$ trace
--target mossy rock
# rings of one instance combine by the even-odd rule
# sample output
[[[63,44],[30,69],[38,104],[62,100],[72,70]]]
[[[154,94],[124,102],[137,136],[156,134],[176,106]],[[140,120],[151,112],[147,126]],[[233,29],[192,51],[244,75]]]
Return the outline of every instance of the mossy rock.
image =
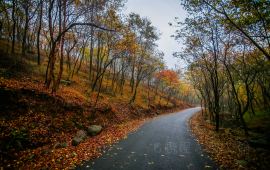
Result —
[[[76,137],[80,138],[85,139],[87,136],[86,132],[84,130],[80,130],[76,133]]]
[[[76,134],[74,138],[72,140],[72,145],[75,146],[79,145],[82,141],[86,139],[87,135],[85,131],[81,130],[79,130]]]
[[[93,136],[98,135],[102,130],[102,126],[98,125],[92,125],[88,127],[87,131],[88,135]]]
[[[83,140],[83,139],[78,137],[74,137],[72,140],[72,145],[75,146],[79,145]]]

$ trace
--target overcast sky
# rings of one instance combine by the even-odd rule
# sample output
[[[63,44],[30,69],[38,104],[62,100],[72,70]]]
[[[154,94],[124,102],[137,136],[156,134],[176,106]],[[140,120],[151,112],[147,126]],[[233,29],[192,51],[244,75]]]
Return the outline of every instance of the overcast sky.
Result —
[[[185,11],[183,10],[181,5],[180,4],[180,0],[128,0],[124,12],[127,13],[134,12],[139,14],[143,17],[147,17],[151,20],[153,25],[158,29],[160,33],[162,33],[160,40],[158,42],[158,49],[164,52],[165,53],[165,57],[164,58],[166,62],[167,66],[169,66],[169,68],[174,68],[175,64],[179,63],[176,58],[172,57],[173,52],[179,51],[180,47],[179,43],[178,43],[171,37],[170,36],[174,34],[175,30],[176,29],[168,25],[169,22],[173,22],[175,17],[177,17],[181,20],[184,20],[186,15]]]

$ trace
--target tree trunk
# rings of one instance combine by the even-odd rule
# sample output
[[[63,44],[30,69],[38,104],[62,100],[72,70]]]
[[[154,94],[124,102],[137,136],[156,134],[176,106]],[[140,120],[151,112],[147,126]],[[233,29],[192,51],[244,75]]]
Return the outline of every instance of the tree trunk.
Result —
[[[52,91],[54,94],[59,87],[62,76],[63,70],[64,56],[63,51],[64,53],[65,34],[64,33],[61,37],[60,44],[60,61],[59,70],[58,74],[57,79],[54,84],[53,87]],[[59,1],[59,10],[60,14],[59,15],[59,23],[60,23],[59,27],[59,31],[61,34],[62,30],[65,30],[66,28],[66,0],[63,0],[63,1]],[[63,21],[62,18],[62,11],[63,13]],[[62,5],[63,7],[63,12],[62,9]],[[61,3],[63,2],[63,4]]]
[[[40,52],[40,36],[42,24],[43,8],[43,0],[40,0],[40,4],[39,17],[39,24],[37,34],[37,64],[40,65],[40,57],[41,59]]]
[[[22,55],[25,56],[26,52],[26,41],[28,32],[29,22],[29,5],[27,0],[23,5],[24,6],[25,14],[25,22],[23,34],[22,47]]]
[[[90,35],[91,36],[90,43],[90,53],[89,68],[89,81],[91,85],[92,79],[92,71],[93,61],[93,57],[94,41],[94,28],[95,27],[91,26]],[[93,22],[94,16],[94,2],[92,2],[91,7],[91,19],[90,17],[91,22]]]
[[[12,3],[12,19],[13,23],[12,30],[12,49],[11,51],[13,55],[15,52],[15,44],[16,30],[16,11],[17,5],[16,7],[17,3],[17,0],[13,0]]]

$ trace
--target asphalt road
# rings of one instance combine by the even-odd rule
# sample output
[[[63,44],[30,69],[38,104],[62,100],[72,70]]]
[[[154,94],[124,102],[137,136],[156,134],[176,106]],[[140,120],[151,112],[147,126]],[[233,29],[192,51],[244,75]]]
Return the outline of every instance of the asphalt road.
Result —
[[[215,165],[205,153],[192,135],[188,127],[188,120],[192,115],[200,110],[200,108],[193,108],[175,113],[164,115],[154,119],[152,121],[148,122],[135,132],[128,135],[128,137],[113,146],[109,149],[99,158],[95,160],[86,162],[82,166],[75,168],[79,170],[83,169],[106,170],[118,170],[122,169],[129,170],[178,170],[193,169],[197,170],[206,169],[217,169]]]

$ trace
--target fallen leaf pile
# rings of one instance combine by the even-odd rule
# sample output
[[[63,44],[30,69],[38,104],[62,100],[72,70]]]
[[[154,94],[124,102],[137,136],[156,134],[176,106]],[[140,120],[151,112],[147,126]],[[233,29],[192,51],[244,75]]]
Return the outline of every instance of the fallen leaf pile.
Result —
[[[1,130],[0,141],[2,146],[8,146],[11,144],[19,147],[19,149],[11,148],[1,148],[1,163],[0,167],[15,169],[68,169],[73,168],[84,161],[96,158],[100,156],[103,150],[119,140],[126,137],[128,133],[137,129],[147,119],[154,117],[157,111],[160,113],[170,112],[176,110],[182,109],[189,106],[183,104],[178,107],[172,108],[161,108],[157,110],[148,110],[135,105],[130,106],[127,102],[121,101],[114,101],[102,95],[102,99],[94,109],[91,105],[91,95],[90,98],[83,95],[85,90],[76,85],[76,87],[63,87],[55,94],[51,94],[51,91],[46,89],[41,81],[23,77],[19,79],[10,79],[0,78],[0,89],[6,99],[4,103],[2,102],[0,113],[0,126]],[[75,147],[71,143],[72,139],[78,130],[93,124],[98,124],[103,126],[103,131],[98,135],[94,137],[89,137],[79,145]],[[18,138],[21,143],[16,143]]]
[[[125,124],[112,126],[104,130],[100,135],[90,138],[89,138],[79,145],[75,147],[76,146],[71,146],[71,137],[66,136],[67,142],[68,147],[64,148],[55,148],[51,145],[31,150],[23,151],[16,154],[19,159],[7,162],[7,167],[27,169],[68,169],[73,168],[78,165],[84,161],[96,158],[101,156],[101,152],[104,147],[107,147],[118,141],[120,139],[124,138],[128,133],[137,129],[143,122],[143,120],[135,120]]]
[[[233,129],[225,128],[227,129],[222,129],[218,132],[215,131],[213,126],[208,123],[203,119],[201,114],[197,112],[190,120],[190,126],[193,133],[197,138],[199,143],[203,145],[204,149],[209,153],[215,162],[219,165],[221,169],[266,169],[270,167],[269,162],[270,158],[269,151],[262,149],[256,149],[251,147],[243,136],[236,134],[241,130],[237,129]]]

